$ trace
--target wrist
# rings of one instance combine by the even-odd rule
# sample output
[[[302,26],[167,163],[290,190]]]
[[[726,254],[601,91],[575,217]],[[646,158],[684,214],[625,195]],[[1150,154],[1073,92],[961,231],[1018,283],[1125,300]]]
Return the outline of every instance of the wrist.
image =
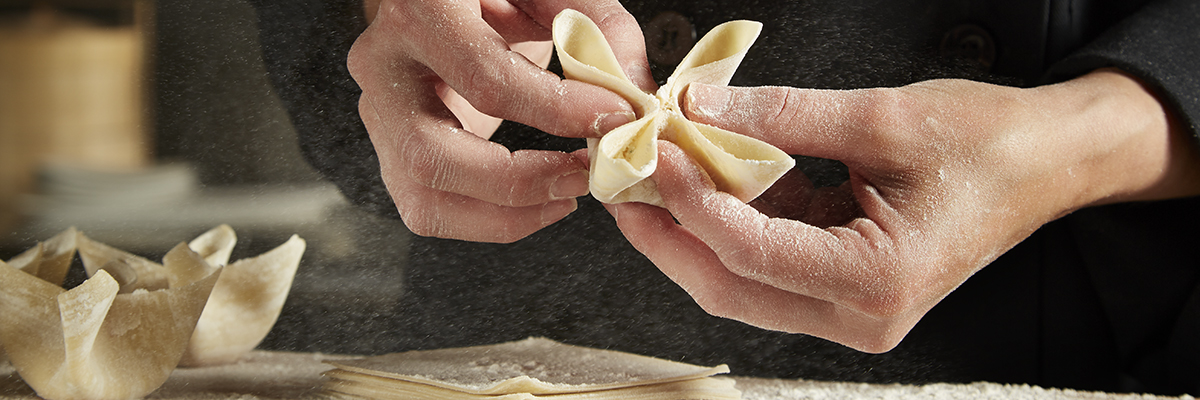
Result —
[[[1102,69],[1061,84],[1036,89],[1050,112],[1045,115],[1055,121],[1048,125],[1063,142],[1058,142],[1064,160],[1075,163],[1066,165],[1061,171],[1066,187],[1074,189],[1075,195],[1068,198],[1065,213],[1088,206],[1133,201],[1157,200],[1200,194],[1200,158],[1193,142],[1151,90],[1134,77],[1114,69]]]

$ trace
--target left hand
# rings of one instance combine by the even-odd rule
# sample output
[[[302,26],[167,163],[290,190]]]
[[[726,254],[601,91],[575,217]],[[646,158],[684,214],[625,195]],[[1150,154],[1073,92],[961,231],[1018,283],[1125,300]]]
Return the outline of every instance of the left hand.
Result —
[[[626,100],[602,87],[564,79],[544,69],[551,55],[550,30],[554,16],[564,8],[574,8],[598,21],[630,77],[652,85],[641,33],[634,18],[615,0],[533,0],[516,2],[489,0],[383,0],[364,2],[364,10],[371,22],[348,53],[347,68],[362,90],[358,110],[377,154],[382,178],[405,225],[416,235],[484,242],[511,242],[524,238],[576,210],[576,198],[589,192],[586,165],[565,152],[534,150],[511,151],[490,139],[502,119],[514,121],[557,135],[567,137],[596,137],[633,119],[633,110]]]
[[[893,349],[926,312],[969,277],[1045,224],[1084,206],[1200,194],[1200,160],[1193,144],[1149,91],[1133,78],[1116,70],[1103,70],[1060,84],[1023,90],[960,80],[927,81],[899,88],[846,91],[824,91],[787,88],[727,88],[691,85],[684,108],[689,118],[770,142],[790,153],[840,160],[849,167],[850,181],[837,188],[813,189],[801,175],[791,174],[749,206],[716,189],[706,176],[675,145],[663,144],[654,177],[667,209],[632,202],[607,206],[629,241],[710,313],[769,329],[816,335],[869,353]]]

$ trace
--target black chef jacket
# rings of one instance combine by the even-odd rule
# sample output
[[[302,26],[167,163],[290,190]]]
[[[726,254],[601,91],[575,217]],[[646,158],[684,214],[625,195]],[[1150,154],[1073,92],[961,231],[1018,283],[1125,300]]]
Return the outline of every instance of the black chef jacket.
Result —
[[[1200,395],[1200,252],[1192,247],[1200,242],[1200,203],[1195,198],[1088,208],[1049,224],[977,274],[935,307],[893,352],[870,356],[812,337],[767,331],[708,315],[625,241],[598,202],[584,197],[577,213],[514,244],[485,244],[429,238],[412,239],[403,302],[385,315],[346,308],[342,313],[376,322],[332,328],[301,314],[284,315],[269,344],[282,349],[369,353],[488,343],[537,335],[581,345],[616,349],[702,364],[729,363],[735,374],[879,382],[991,381],[1098,390]],[[1100,67],[1118,66],[1150,84],[1193,135],[1200,110],[1200,81],[1194,67],[1200,59],[1200,2],[1192,0],[1134,1],[1104,0],[851,0],[767,1],[670,0],[624,2],[644,28],[656,78],[663,79],[674,67],[673,49],[731,18],[763,21],[763,34],[733,79],[732,85],[781,85],[816,88],[895,86],[932,78],[959,77],[1026,87],[1070,78]],[[397,214],[379,178],[378,163],[356,110],[359,91],[345,68],[346,52],[365,25],[355,1],[316,0],[250,1],[258,9],[264,54],[274,85],[290,112],[309,161],[357,203],[386,215]],[[556,138],[507,122],[494,139],[512,148],[576,149],[580,141]],[[820,182],[832,185],[845,178],[837,163],[802,158],[799,165]],[[364,335],[359,326],[386,331]]]

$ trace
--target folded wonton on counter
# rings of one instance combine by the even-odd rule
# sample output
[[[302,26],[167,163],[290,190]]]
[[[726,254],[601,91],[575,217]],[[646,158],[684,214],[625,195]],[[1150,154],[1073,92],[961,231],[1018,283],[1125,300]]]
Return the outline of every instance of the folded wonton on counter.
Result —
[[[270,330],[279,315],[306,244],[294,234],[286,243],[264,254],[225,266],[236,239],[232,229],[222,224],[187,244],[181,243],[165,255],[161,264],[95,241],[72,228],[6,262],[0,262],[0,324],[0,340],[17,372],[42,398],[56,399],[142,398],[163,384],[181,360],[197,366],[233,362],[254,348]],[[77,250],[89,278],[77,287],[67,290],[60,287]]]
[[[516,399],[598,400],[613,399],[668,400],[686,399],[707,400],[741,399],[732,379],[711,377],[729,372],[728,366],[705,367],[615,351],[572,346],[541,338],[530,339],[493,345],[398,353],[355,360],[328,362],[338,368],[324,373],[329,379],[324,388],[331,397],[371,399],[453,400],[462,399]]]
[[[175,260],[165,264],[159,274],[167,283],[154,289],[138,288],[135,268],[118,260],[112,260],[77,287],[69,290],[0,262],[0,311],[5,317],[0,324],[0,336],[11,362],[19,374],[41,397],[54,400],[79,399],[136,398],[145,396],[163,384],[180,359],[211,290],[220,274],[220,268],[211,267],[182,243],[167,256]]]
[[[638,119],[615,129],[599,139],[589,139],[590,189],[593,196],[604,203],[642,202],[662,206],[662,200],[653,181],[647,178],[655,171],[657,159],[657,140],[667,140],[681,147],[712,179],[718,190],[732,194],[744,202],[752,201],[796,164],[789,155],[768,143],[739,134],[686,119],[680,106],[680,96],[691,82],[726,86],[749,48],[761,32],[761,24],[753,21],[732,21],[719,25],[701,39],[682,61],[667,82],[654,94],[645,93],[626,76],[600,29],[584,14],[568,9],[557,15],[553,24],[553,40],[566,77],[606,88],[622,96],[633,105]]]

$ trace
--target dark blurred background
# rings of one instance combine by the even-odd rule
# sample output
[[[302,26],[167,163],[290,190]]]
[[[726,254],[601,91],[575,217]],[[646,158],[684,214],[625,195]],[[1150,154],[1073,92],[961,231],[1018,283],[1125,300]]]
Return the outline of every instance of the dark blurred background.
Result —
[[[370,326],[374,316],[387,315],[400,294],[409,233],[399,221],[382,218],[350,206],[334,187],[322,180],[301,157],[292,125],[267,80],[263,66],[254,9],[238,0],[173,1],[123,0],[0,1],[0,259],[6,260],[72,225],[92,238],[156,261],[172,247],[222,223],[231,224],[239,236],[232,260],[257,255],[283,243],[293,233],[305,238],[309,243],[282,317],[262,347],[275,348],[291,343],[312,343],[322,330],[314,321],[337,327],[338,332],[387,332]],[[81,266],[76,265],[66,285],[83,280]],[[342,337],[319,340],[350,340]]]

